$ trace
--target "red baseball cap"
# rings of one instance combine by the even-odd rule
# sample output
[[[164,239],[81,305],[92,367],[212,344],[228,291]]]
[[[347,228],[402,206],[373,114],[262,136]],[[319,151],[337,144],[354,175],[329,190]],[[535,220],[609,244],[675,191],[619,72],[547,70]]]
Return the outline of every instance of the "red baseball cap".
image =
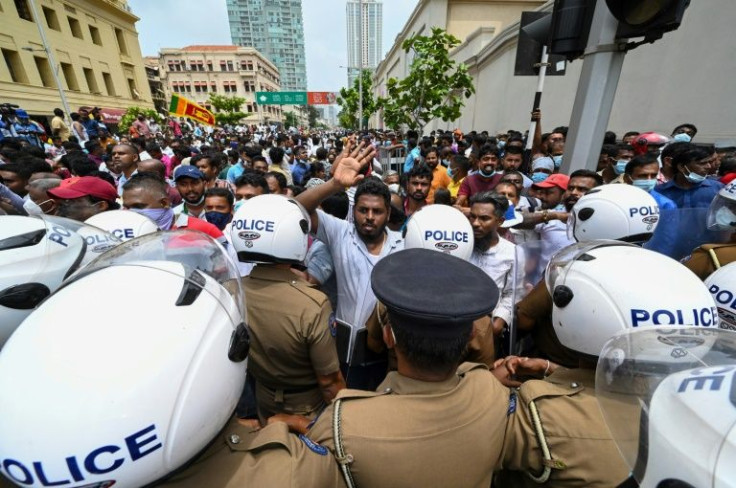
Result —
[[[558,187],[566,191],[569,180],[569,176],[560,173],[556,173],[551,175],[546,179],[538,183],[534,183],[533,186],[539,188],[549,188]]]
[[[66,200],[80,198],[86,196],[90,196],[111,202],[116,200],[118,196],[116,188],[103,179],[92,176],[79,177],[79,178],[72,182],[47,191],[48,194],[54,198]]]

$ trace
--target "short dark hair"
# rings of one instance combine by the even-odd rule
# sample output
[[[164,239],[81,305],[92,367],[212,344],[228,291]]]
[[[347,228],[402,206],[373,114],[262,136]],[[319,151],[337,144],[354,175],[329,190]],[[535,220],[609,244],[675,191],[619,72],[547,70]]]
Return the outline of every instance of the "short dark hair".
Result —
[[[497,146],[489,144],[484,144],[484,145],[480,147],[478,154],[478,160],[482,159],[485,155],[490,154],[491,154],[497,157],[499,156]]]
[[[233,207],[234,203],[234,195],[229,189],[225,188],[220,188],[216,187],[208,189],[205,193],[205,199],[209,197],[221,197],[226,199],[230,207]]]
[[[455,337],[438,339],[422,332],[421,319],[410,318],[402,314],[396,314],[389,310],[388,314],[390,323],[396,340],[396,347],[410,364],[421,370],[439,374],[447,374],[455,370],[461,359],[465,355],[473,328],[472,321],[459,325],[453,325],[453,329],[457,331]]]
[[[153,141],[149,141],[151,142],[146,143],[145,147],[146,151],[150,154],[152,152],[161,152],[162,150],[159,144]]]
[[[446,188],[440,187],[435,190],[434,197],[434,204],[448,205],[452,205],[452,199],[450,191]]]
[[[346,220],[349,210],[349,198],[346,192],[343,191],[330,196],[323,200],[320,205],[321,209],[326,213],[343,220]]]
[[[679,166],[688,164],[692,162],[702,160],[708,158],[713,153],[703,148],[691,143],[684,143],[688,145],[683,150],[678,152],[672,156],[672,164],[675,169]]]
[[[579,178],[589,178],[594,179],[595,183],[594,187],[599,186],[604,184],[602,176],[595,172],[587,169],[579,169],[570,174],[570,179],[578,177]]]
[[[422,163],[423,164],[415,164],[407,174],[406,172],[406,182],[410,181],[413,178],[426,178],[431,182],[433,178],[433,174],[431,169],[427,165]]]
[[[504,196],[492,191],[476,192],[470,199],[470,205],[477,204],[490,204],[494,205],[494,214],[499,218],[503,217],[508,210],[509,206],[508,199]]]
[[[161,176],[152,172],[147,172],[139,172],[131,176],[129,180],[123,185],[123,191],[131,190],[140,188],[157,194],[162,198],[169,198],[167,188],[167,184]]]
[[[60,108],[55,108],[53,111],[53,112],[56,116],[63,117],[64,113]]]
[[[675,134],[679,129],[684,128],[689,129],[693,134],[693,138],[697,133],[698,131],[695,125],[691,123],[682,123],[684,124],[680,124],[674,128],[672,133]]]
[[[205,153],[200,153],[195,155],[191,157],[189,164],[192,166],[196,166],[196,163],[204,159],[205,159],[209,160],[209,164],[210,166],[214,166],[211,161],[213,153],[209,152]]]
[[[323,147],[319,147],[316,151],[315,154],[317,159],[319,160],[323,160],[327,159],[328,154],[328,150]]]
[[[363,179],[358,185],[354,197],[354,202],[357,203],[360,197],[364,195],[372,195],[382,197],[384,201],[387,211],[390,207],[390,192],[387,186],[378,178],[373,176]]]
[[[453,160],[456,164],[459,167],[465,171],[469,171],[471,166],[470,160],[466,156],[459,154],[455,156],[454,156]]]
[[[519,147],[515,146],[506,146],[505,149],[505,155],[510,154],[514,154],[519,155],[523,154],[523,149]]]
[[[637,131],[629,131],[624,134],[623,139],[624,139],[630,136],[637,136],[641,133]]]
[[[90,176],[98,170],[96,163],[91,160],[86,156],[84,157],[78,157],[71,159],[70,164],[70,170],[73,175],[78,176]]]
[[[736,157],[732,156],[729,156],[722,158],[721,163],[718,170],[718,175],[723,176],[729,173],[736,172]]]
[[[268,152],[271,163],[276,165],[280,165],[284,157],[285,153],[284,149],[280,147],[272,147]]]
[[[283,191],[287,187],[288,183],[285,175],[279,172],[275,171],[270,171],[264,174],[264,178],[272,177],[276,179],[278,183],[279,188]]]
[[[604,144],[615,144],[616,142],[617,136],[615,132],[611,131],[606,131],[604,137]]]
[[[19,177],[22,179],[29,179],[32,173],[30,169],[27,165],[18,162],[16,163],[8,163],[0,166],[0,171],[15,173]]]
[[[245,172],[235,180],[235,184],[236,188],[242,187],[247,185],[255,187],[260,187],[263,189],[263,193],[266,194],[270,193],[268,185],[264,175],[259,172],[250,170]]]
[[[658,164],[657,156],[654,152],[641,155],[637,156],[628,162],[625,168],[625,174],[631,176],[634,170],[641,167],[652,164]]]
[[[601,148],[600,154],[606,154],[607,156],[611,158],[615,158],[618,152],[618,146],[614,144],[604,144]]]

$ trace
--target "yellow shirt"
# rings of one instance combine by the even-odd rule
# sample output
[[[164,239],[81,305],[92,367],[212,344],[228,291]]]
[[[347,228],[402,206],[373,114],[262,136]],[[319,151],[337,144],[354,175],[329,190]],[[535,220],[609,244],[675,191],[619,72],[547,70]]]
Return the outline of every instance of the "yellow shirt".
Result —
[[[450,192],[453,201],[457,198],[458,192],[461,185],[465,178],[465,177],[461,178],[456,184],[452,178],[450,182],[447,187],[447,188]]]

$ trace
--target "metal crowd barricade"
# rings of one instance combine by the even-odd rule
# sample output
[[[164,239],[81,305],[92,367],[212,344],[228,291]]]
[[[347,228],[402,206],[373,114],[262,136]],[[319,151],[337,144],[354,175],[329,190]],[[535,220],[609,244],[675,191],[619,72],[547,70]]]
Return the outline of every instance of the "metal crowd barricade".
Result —
[[[389,170],[397,171],[400,175],[402,173],[405,156],[405,151],[404,147],[390,150],[384,147],[378,147],[378,159],[382,167],[383,174],[384,173]]]

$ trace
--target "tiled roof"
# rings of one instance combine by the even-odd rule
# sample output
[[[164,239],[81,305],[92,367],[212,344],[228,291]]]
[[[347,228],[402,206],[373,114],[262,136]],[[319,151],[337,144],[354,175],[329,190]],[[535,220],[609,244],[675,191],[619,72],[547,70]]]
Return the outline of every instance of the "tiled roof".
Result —
[[[190,45],[192,46],[187,46],[181,49],[183,51],[237,51],[239,48],[239,46],[231,45]]]

